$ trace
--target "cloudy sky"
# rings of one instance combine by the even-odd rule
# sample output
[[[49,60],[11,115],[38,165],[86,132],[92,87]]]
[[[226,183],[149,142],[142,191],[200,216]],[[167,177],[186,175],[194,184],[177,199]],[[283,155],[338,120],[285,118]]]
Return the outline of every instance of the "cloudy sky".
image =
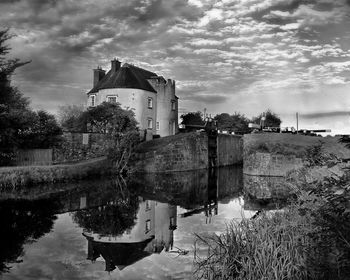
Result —
[[[182,112],[207,109],[210,114],[240,112],[251,117],[269,108],[281,116],[284,125],[295,125],[295,112],[300,113],[300,126],[304,128],[331,128],[334,133],[350,133],[350,0],[98,0],[0,0],[0,28],[9,28],[16,36],[9,42],[12,49],[11,55],[32,62],[18,70],[14,78],[15,83],[25,95],[31,98],[33,107],[55,112],[61,104],[85,104],[86,92],[92,87],[92,69],[99,65],[109,69],[109,61],[114,58],[143,67],[167,78],[175,79]]]

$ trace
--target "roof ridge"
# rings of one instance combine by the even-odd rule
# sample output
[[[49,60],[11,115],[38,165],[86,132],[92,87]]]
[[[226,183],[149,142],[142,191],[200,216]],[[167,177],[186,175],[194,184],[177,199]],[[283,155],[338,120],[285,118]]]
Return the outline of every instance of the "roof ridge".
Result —
[[[139,70],[153,74],[155,74],[155,76],[158,76],[156,73],[140,67],[129,63],[124,63],[122,67],[126,66],[127,67],[131,67],[136,69]]]

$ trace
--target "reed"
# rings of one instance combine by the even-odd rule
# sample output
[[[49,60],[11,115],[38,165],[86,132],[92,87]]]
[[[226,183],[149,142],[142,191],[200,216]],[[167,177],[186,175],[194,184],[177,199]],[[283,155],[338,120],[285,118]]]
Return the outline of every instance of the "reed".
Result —
[[[293,217],[295,209],[291,210],[271,215],[264,213],[261,214],[258,219],[250,220],[245,219],[239,222],[232,221],[227,227],[226,233],[220,236],[216,235],[204,238],[197,235],[195,259],[196,275],[197,279],[245,279],[249,280],[262,279],[304,279],[307,275],[305,264],[305,247],[308,238],[304,235],[306,226],[308,228],[308,221],[307,217],[295,221]],[[203,255],[203,248],[206,248],[207,254]]]

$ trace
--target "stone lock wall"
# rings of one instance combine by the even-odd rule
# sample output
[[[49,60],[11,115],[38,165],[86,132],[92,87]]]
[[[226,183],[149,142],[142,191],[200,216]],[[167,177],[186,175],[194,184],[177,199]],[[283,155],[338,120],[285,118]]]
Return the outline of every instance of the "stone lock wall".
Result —
[[[285,155],[258,152],[248,155],[244,158],[243,171],[244,173],[249,175],[264,176],[286,176],[288,172],[297,169],[301,168],[303,165],[302,159],[297,157],[294,155]]]
[[[284,200],[291,196],[290,195],[292,191],[290,187],[286,182],[285,177],[267,176],[253,176],[245,174],[243,176],[244,195],[246,195],[250,198],[257,200],[272,200],[270,199],[279,200]]]
[[[189,133],[185,134],[180,134],[157,139],[147,142],[140,146],[132,160],[132,165],[135,170],[139,172],[157,172],[180,171],[202,169],[206,169],[208,166],[208,140],[205,133]]]
[[[208,153],[208,135],[204,132],[192,132],[190,133],[183,133],[172,136],[165,137],[146,142],[140,145],[132,161],[132,165],[135,171],[142,172],[157,172],[180,171],[204,169],[209,168]],[[243,145],[241,136],[225,135],[218,135],[217,144],[217,167],[242,163],[243,151]]]

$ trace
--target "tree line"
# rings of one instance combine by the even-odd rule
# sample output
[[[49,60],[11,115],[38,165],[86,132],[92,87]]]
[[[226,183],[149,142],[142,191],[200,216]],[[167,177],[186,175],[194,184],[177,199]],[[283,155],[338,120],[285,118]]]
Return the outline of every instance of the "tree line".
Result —
[[[250,123],[254,123],[260,125],[263,121],[263,126],[268,127],[279,127],[282,121],[279,116],[270,110],[268,110],[250,119],[245,116],[245,115],[238,112],[232,113],[234,114],[222,113],[218,114],[213,117],[213,120],[216,121],[218,129],[224,131],[233,132],[236,134],[244,134],[249,133],[253,130],[247,126]],[[181,115],[182,120],[181,124],[189,127],[194,126],[203,126],[206,121],[204,117],[202,112],[198,111],[196,112],[191,112]]]

